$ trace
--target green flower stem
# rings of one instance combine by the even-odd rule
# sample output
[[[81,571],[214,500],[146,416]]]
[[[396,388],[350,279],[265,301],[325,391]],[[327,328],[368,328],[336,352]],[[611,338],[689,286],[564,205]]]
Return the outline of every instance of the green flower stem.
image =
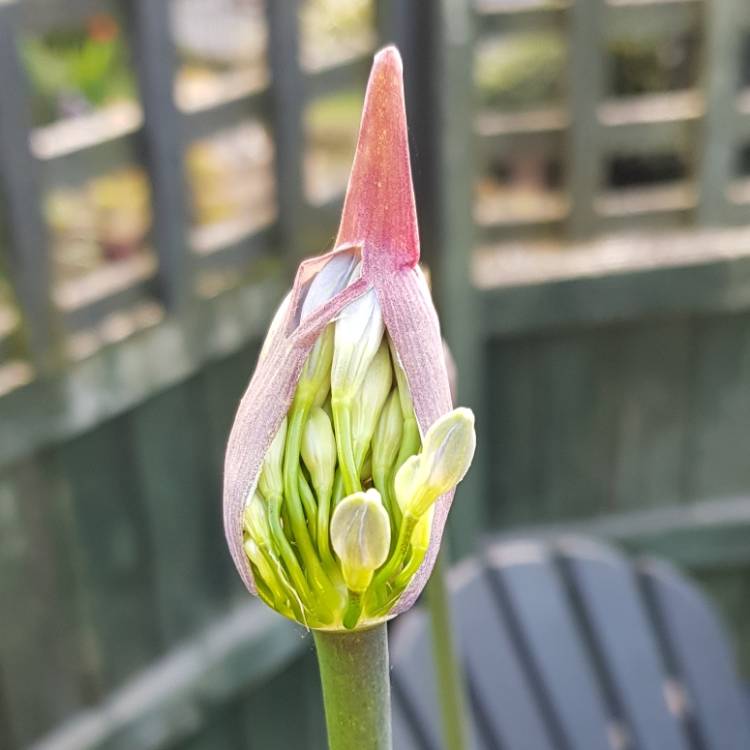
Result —
[[[307,523],[311,539],[313,545],[317,546],[317,504],[312,491],[303,473],[298,471],[299,491],[305,514],[307,518]]]
[[[441,711],[444,738],[446,750],[462,750],[468,746],[465,697],[463,676],[459,669],[456,655],[443,562],[444,551],[438,556],[426,589],[433,635],[433,655],[436,668],[438,695]]]
[[[281,525],[281,507],[283,499],[281,495],[269,498],[269,523],[273,540],[280,552],[282,558],[297,590],[304,603],[309,607],[310,597],[310,592],[303,572]]]
[[[335,569],[336,565],[331,552],[329,533],[332,494],[333,488],[330,486],[326,488],[322,487],[315,488],[317,499],[317,543],[323,564]]]
[[[340,469],[337,467],[335,474],[331,505],[332,509],[334,509],[344,496],[343,478]]]
[[[353,629],[356,625],[362,612],[363,606],[363,598],[361,593],[348,590],[348,603],[342,619],[343,625],[348,629]]]
[[[403,424],[402,437],[398,454],[388,481],[387,485],[390,491],[394,486],[395,475],[406,460],[420,450],[421,444],[421,438],[416,420],[413,416],[406,419]],[[394,496],[391,504],[392,510],[392,516],[395,528],[400,529],[402,519],[402,515],[400,507]]]
[[[403,517],[394,551],[387,562],[377,573],[374,579],[373,588],[377,590],[389,583],[394,576],[399,572],[405,560],[410,547],[411,539],[414,529],[418,521],[417,518],[408,513]]]
[[[351,422],[351,398],[338,398],[331,401],[338,458],[346,496],[362,490],[361,486],[358,469],[353,450]]]
[[[321,677],[328,734],[329,750],[392,750],[390,700],[389,666],[386,624],[382,623],[374,628],[349,632],[330,631],[313,631]]]
[[[395,464],[395,470],[396,472],[408,458],[419,451],[421,444],[421,439],[415,416],[413,415],[404,420],[401,444]]]
[[[390,472],[387,483],[388,490],[391,494],[392,501],[391,504],[391,516],[395,530],[400,529],[402,518],[402,513],[393,489],[394,487],[395,476],[400,465],[396,463],[392,471]]]
[[[391,489],[391,484],[389,480],[390,473],[386,467],[373,464],[372,471],[373,484],[379,490],[384,506],[388,512],[392,519],[394,515],[394,508],[397,504],[393,500]]]
[[[424,549],[412,548],[412,552],[406,565],[396,578],[395,586],[397,590],[403,590],[417,571],[424,559],[426,552]]]
[[[266,547],[258,546],[261,558],[257,566],[272,595],[272,599],[277,609],[285,614],[288,609],[286,605],[286,587],[276,573],[276,566],[278,563],[274,561],[272,553]],[[257,578],[255,583],[258,584]]]
[[[286,440],[283,471],[284,479],[285,504],[288,509],[293,533],[305,567],[315,587],[326,599],[329,608],[335,609],[338,605],[340,597],[325,574],[309,533],[299,492],[299,457],[302,431],[312,399],[304,397],[294,401],[290,417]]]

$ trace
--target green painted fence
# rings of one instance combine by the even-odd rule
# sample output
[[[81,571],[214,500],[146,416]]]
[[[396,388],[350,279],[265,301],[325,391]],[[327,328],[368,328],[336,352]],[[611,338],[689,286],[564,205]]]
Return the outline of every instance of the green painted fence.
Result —
[[[0,95],[0,177],[4,236],[3,262],[17,307],[4,328],[0,321],[0,544],[0,748],[105,748],[324,748],[321,704],[310,639],[246,597],[224,551],[219,510],[223,447],[234,410],[252,368],[262,333],[300,255],[324,249],[334,230],[342,186],[317,203],[305,188],[308,103],[324,93],[364,85],[371,50],[315,67],[296,63],[301,33],[296,1],[267,4],[269,82],[192,109],[175,105],[176,60],[166,1],[105,4],[129,29],[139,85],[140,119],[93,139],[40,151],[25,107]],[[750,641],[743,629],[750,597],[750,497],[750,239],[747,178],[734,164],[750,137],[749,78],[743,78],[741,50],[750,38],[750,13],[740,0],[529,2],[442,0],[427,7],[411,2],[377,4],[372,39],[397,39],[403,48],[423,244],[451,348],[459,365],[461,401],[476,407],[481,438],[476,466],[456,500],[449,534],[454,553],[471,552],[483,534],[526,528],[584,529],[613,538],[630,549],[667,555],[696,574],[735,628],[745,671],[750,675]],[[40,195],[72,172],[96,175],[135,153],[150,177],[155,221],[150,235],[155,261],[109,292],[58,304]],[[190,142],[249,116],[263,120],[272,136],[275,219],[208,241],[190,225],[183,159]],[[476,82],[482,45],[499,34],[542,32],[567,39],[561,100],[496,104]],[[679,89],[620,95],[609,86],[616,42],[641,36],[645,25],[652,39],[685,30],[699,39],[700,75]],[[20,34],[102,11],[102,3],[0,2],[0,92],[23,104],[28,85],[14,45]],[[674,147],[689,157],[687,170],[656,185],[621,185],[612,176],[616,159],[662,154]],[[144,301],[158,308],[139,329],[76,358],[70,341]],[[485,171],[500,162],[499,173],[533,174],[535,201],[522,200],[529,185],[510,183],[487,195]],[[205,272],[227,274],[235,282],[205,295]],[[560,175],[547,180],[548,161]]]

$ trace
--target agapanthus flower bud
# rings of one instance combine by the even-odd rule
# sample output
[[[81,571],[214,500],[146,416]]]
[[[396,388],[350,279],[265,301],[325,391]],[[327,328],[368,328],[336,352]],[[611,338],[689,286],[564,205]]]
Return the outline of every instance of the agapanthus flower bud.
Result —
[[[401,445],[404,421],[402,416],[398,394],[398,389],[393,389],[382,410],[372,439],[371,468],[373,481],[376,487],[380,487],[383,501],[386,508],[394,517],[394,521],[398,524],[401,514],[393,499],[391,488],[392,483],[391,478],[394,472],[395,464]]]
[[[327,413],[321,407],[315,407],[311,411],[304,429],[301,448],[301,454],[305,465],[309,473],[313,485],[319,492],[330,492],[333,485],[337,457],[335,439],[331,421]]]
[[[374,289],[364,294],[344,309],[335,324],[335,348],[331,372],[331,391],[334,408],[336,400],[351,399],[361,388],[370,365],[381,344],[384,331],[383,319]]]
[[[394,489],[395,497],[402,514],[406,512],[415,494],[419,492],[419,488],[416,481],[419,472],[420,458],[418,455],[412,455],[401,466],[395,476],[394,481]]]
[[[356,266],[357,258],[353,253],[344,252],[332,258],[311,281],[301,308],[301,320],[308,318],[312,313],[345,288]],[[313,403],[318,407],[324,402],[330,389],[330,374],[334,348],[334,327],[332,323],[323,332],[313,346],[303,369],[298,386],[298,392],[304,393],[308,390],[313,394]]]
[[[367,589],[375,571],[385,562],[389,552],[391,532],[389,517],[381,501],[380,495],[376,489],[370,489],[365,492],[356,493],[345,498],[336,506],[331,522],[331,540],[333,548],[341,562],[344,581],[349,590],[361,594]]]
[[[368,86],[358,144],[338,235],[331,253],[301,263],[292,290],[273,319],[256,371],[241,401],[229,439],[225,464],[224,505],[225,532],[235,564],[248,588],[281,613],[309,627],[323,629],[370,627],[410,607],[427,581],[437,553],[455,484],[466,470],[474,445],[468,412],[451,412],[452,405],[437,315],[418,263],[419,245],[410,170],[400,57],[392,47],[377,54]],[[453,419],[456,429],[443,429]]]
[[[399,401],[397,389],[394,389],[390,394],[381,412],[372,441],[372,454],[373,472],[380,471],[387,475],[393,465],[398,454],[402,436],[403,422]]]
[[[393,378],[393,373],[387,344],[383,341],[372,360],[368,368],[361,388],[352,406],[352,430],[353,450],[357,466],[361,466],[368,450],[383,406],[390,391]]]
[[[475,449],[474,415],[468,408],[457,408],[442,417],[430,427],[425,437],[421,454],[412,457],[403,464],[395,477],[395,490],[398,504],[403,514],[410,514],[417,518],[421,517],[438,497],[455,487],[465,475],[471,463]]]
[[[254,540],[259,546],[268,547],[271,543],[271,537],[266,508],[266,503],[262,497],[256,492],[246,505],[244,513],[244,526],[248,536]]]
[[[287,426],[286,416],[277,431],[264,459],[258,484],[258,488],[265,498],[269,499],[283,494],[282,464]]]

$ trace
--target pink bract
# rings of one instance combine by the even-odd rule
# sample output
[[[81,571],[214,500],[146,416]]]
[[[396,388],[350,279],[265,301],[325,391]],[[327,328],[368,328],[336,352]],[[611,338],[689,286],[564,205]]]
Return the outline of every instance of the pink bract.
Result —
[[[317,337],[348,303],[374,287],[387,329],[407,378],[421,434],[452,407],[438,319],[425,280],[417,266],[420,250],[410,166],[401,59],[396,47],[388,47],[376,54],[367,89],[358,142],[337,238],[332,252],[303,262],[298,270],[283,324],[269,334],[265,356],[260,360],[240,403],[229,437],[225,461],[224,488],[224,529],[233,560],[247,588],[255,594],[253,577],[243,549],[243,508],[255,487],[265,454],[290,406],[304,362]],[[296,323],[307,284],[333,254],[356,247],[362,257],[362,277],[328,301],[302,321]],[[440,498],[435,508],[430,547],[422,565],[390,614],[394,615],[410,607],[426,583],[433,566],[453,496],[453,491]]]

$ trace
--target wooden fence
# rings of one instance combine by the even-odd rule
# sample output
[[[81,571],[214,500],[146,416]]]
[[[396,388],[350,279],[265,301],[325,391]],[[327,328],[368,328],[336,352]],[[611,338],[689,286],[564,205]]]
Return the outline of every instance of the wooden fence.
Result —
[[[324,94],[364,84],[376,40],[398,40],[405,57],[415,172],[425,258],[432,267],[447,338],[461,367],[461,400],[476,407],[482,439],[476,467],[457,499],[450,530],[453,551],[469,552],[482,530],[545,524],[590,528],[630,547],[665,554],[692,569],[736,626],[746,670],[750,664],[750,643],[741,631],[750,598],[750,477],[746,446],[750,413],[750,234],[747,180],[739,165],[750,138],[749,78],[743,78],[742,57],[750,39],[750,14],[741,0],[506,2],[378,3],[367,42],[343,59],[307,60],[296,1],[267,3],[266,71],[257,81],[228,80],[218,94],[187,102],[174,94],[180,68],[166,1],[115,2],[0,1],[0,171],[5,258],[15,305],[0,333],[0,513],[0,612],[0,676],[0,746],[11,748],[227,748],[323,747],[320,701],[310,642],[243,594],[224,550],[218,510],[223,445],[235,406],[252,369],[260,336],[299,256],[323,249],[333,233],[343,185],[314,194],[306,172],[310,102]],[[91,115],[88,128],[31,128],[28,80],[18,53],[18,39],[104,11],[123,19],[133,52],[140,102],[127,120]],[[147,252],[99,273],[95,288],[57,286],[42,196],[54,186],[100,174],[135,158],[148,173],[153,206]],[[192,224],[184,161],[191,143],[249,118],[263,124],[272,144],[272,211],[258,220],[207,233]],[[564,40],[551,100],[499,102],[476,85],[482,55],[498,34],[540,34]],[[687,34],[698,51],[698,73],[681,88],[622,94],[611,87],[615,42],[643,37]],[[680,167],[645,185],[619,180],[622,165],[665,154]]]

